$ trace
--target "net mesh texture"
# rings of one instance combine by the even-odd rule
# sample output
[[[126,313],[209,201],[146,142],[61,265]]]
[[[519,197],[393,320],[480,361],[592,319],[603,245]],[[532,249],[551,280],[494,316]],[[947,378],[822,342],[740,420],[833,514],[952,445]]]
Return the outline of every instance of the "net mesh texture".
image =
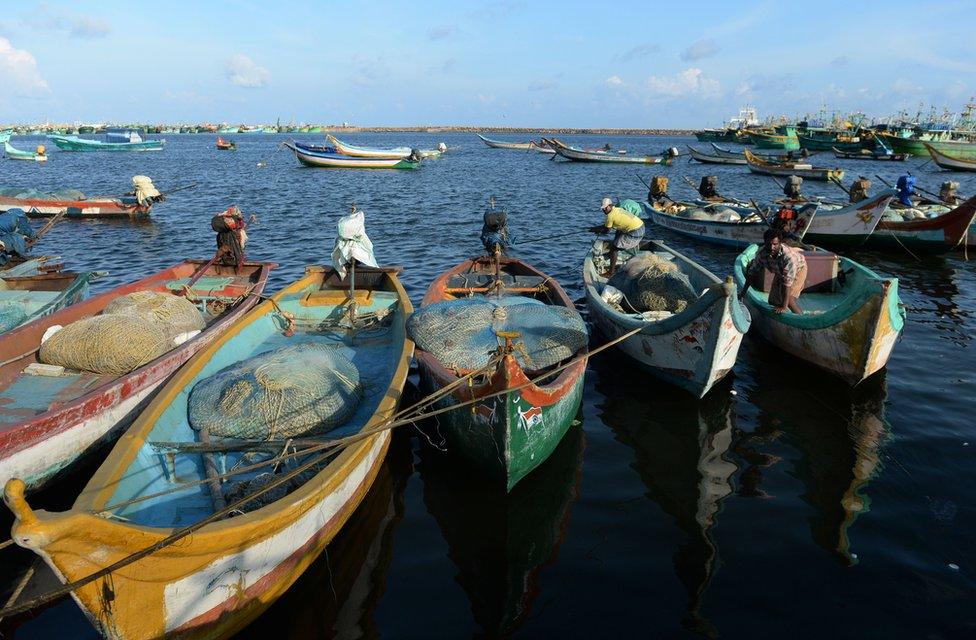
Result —
[[[624,263],[608,281],[608,284],[620,290],[634,310],[639,312],[654,311],[667,311],[673,313],[680,313],[697,297],[687,276],[681,272],[676,264],[653,253],[642,253]]]

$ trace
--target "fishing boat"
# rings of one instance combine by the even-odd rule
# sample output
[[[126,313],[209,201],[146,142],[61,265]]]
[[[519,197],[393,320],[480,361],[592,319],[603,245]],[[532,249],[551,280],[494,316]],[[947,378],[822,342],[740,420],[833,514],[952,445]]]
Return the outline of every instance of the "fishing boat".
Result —
[[[864,144],[859,137],[842,134],[828,133],[810,133],[806,135],[798,135],[798,140],[800,148],[806,149],[812,151],[829,151],[833,149],[838,149],[845,152],[856,153],[860,151],[864,148]]]
[[[880,152],[863,149],[855,151],[846,151],[836,147],[832,147],[833,153],[836,158],[841,159],[869,160],[874,161],[906,161],[911,155],[906,153]]]
[[[837,168],[819,168],[806,163],[789,162],[777,163],[766,161],[746,149],[742,152],[746,158],[749,169],[753,172],[761,175],[788,176],[794,175],[807,179],[826,181],[843,180],[844,170]]]
[[[553,139],[555,153],[559,156],[572,161],[585,162],[616,163],[645,164],[670,164],[670,160],[666,155],[656,156],[632,156],[619,153],[615,154],[604,151],[588,151],[567,145],[557,140]]]
[[[31,273],[19,275],[16,268],[0,272],[0,336],[35,319],[49,315],[82,300],[88,295],[89,283],[103,274],[92,272],[80,273],[44,270],[30,268]],[[28,265],[31,261],[22,264]]]
[[[907,251],[912,253],[939,254],[961,248],[970,242],[968,232],[976,217],[976,195],[951,210],[935,217],[904,221],[881,220],[873,233],[864,245],[868,248],[882,249],[893,251]]]
[[[532,149],[537,152],[549,155],[553,155],[556,153],[554,144],[550,140],[543,138],[538,142],[532,141]]]
[[[798,159],[815,155],[817,152],[808,153],[804,156],[792,152],[782,153],[775,153],[754,151],[752,155],[766,160],[778,162],[794,161]],[[711,145],[714,151],[714,155],[719,157],[740,160],[742,164],[746,164],[742,150],[736,151],[712,143]]]
[[[22,210],[31,218],[62,216],[69,218],[94,219],[111,219],[116,218],[145,219],[150,215],[154,204],[162,199],[162,195],[146,196],[140,197],[135,194],[141,188],[137,186],[133,194],[120,196],[88,196],[77,190],[72,189],[48,193],[32,189],[0,188],[0,212],[16,209]],[[151,193],[158,193],[148,180]]]
[[[236,143],[232,141],[226,140],[219,136],[216,141],[216,148],[219,150],[236,150]]]
[[[582,264],[587,303],[593,322],[607,338],[614,339],[636,329],[640,331],[617,344],[617,348],[654,376],[689,392],[700,399],[733,368],[742,339],[750,324],[749,314],[738,302],[736,285],[729,278],[724,282],[702,266],[660,242],[648,241],[641,244],[639,252],[629,260],[637,260],[649,253],[674,265],[689,281],[693,290],[701,293],[678,313],[657,312],[641,313],[635,309],[609,303],[603,295],[608,283],[600,267],[608,263],[609,242],[597,240]]]
[[[480,134],[476,134],[486,145],[492,148],[516,150],[528,150],[532,149],[534,143],[532,141],[521,143],[506,142],[490,139]]]
[[[442,408],[467,401],[475,404],[440,414],[438,419],[451,450],[482,469],[484,473],[509,491],[549,457],[573,422],[581,401],[585,368],[585,328],[580,320],[580,331],[571,335],[582,343],[569,360],[560,360],[557,367],[548,361],[557,353],[533,352],[525,344],[540,332],[556,335],[554,327],[533,327],[531,317],[511,317],[512,332],[504,332],[495,339],[504,343],[488,359],[488,364],[477,368],[462,366],[432,352],[415,336],[422,388],[431,393],[448,392],[437,404]],[[522,309],[542,303],[553,307],[574,310],[573,302],[554,279],[521,260],[505,257],[483,257],[465,261],[437,277],[426,292],[421,309],[474,296],[474,302],[515,302]],[[498,316],[509,314],[502,306]],[[543,381],[539,381],[548,371],[553,373]],[[475,377],[469,377],[480,369],[485,370]]]
[[[905,322],[906,313],[898,295],[898,279],[884,278],[851,259],[822,250],[804,251],[808,267],[806,286],[798,302],[803,310],[801,314],[790,312],[777,313],[769,303],[766,288],[771,276],[765,271],[761,282],[753,282],[743,298],[751,314],[753,330],[776,347],[838,376],[853,386],[884,368]],[[747,267],[757,253],[759,245],[752,245],[736,258],[733,278],[740,289],[745,288]]]
[[[736,139],[736,129],[706,129],[695,131],[694,135],[699,142],[734,142]]]
[[[379,149],[350,145],[339,140],[334,136],[328,133],[327,138],[337,153],[353,157],[381,159],[405,159],[415,154],[422,158],[437,158],[444,152],[440,149],[416,150],[409,147],[399,147],[392,149]]]
[[[935,140],[923,142],[923,145],[934,158],[933,150],[945,157],[949,157],[959,160],[967,161],[971,163],[976,163],[976,142],[971,139],[965,140]]]
[[[98,151],[138,151],[142,152],[155,151],[162,151],[166,140],[143,140],[134,132],[129,141],[121,142],[112,142],[84,139],[74,136],[51,135],[47,136],[58,148],[64,151],[93,152]]]
[[[246,263],[240,274],[232,267],[209,265],[190,289],[185,289],[194,275],[208,263],[201,261],[186,261],[134,282],[121,286],[32,321],[0,337],[0,447],[0,483],[16,477],[23,480],[29,490],[41,488],[86,455],[99,449],[100,445],[113,440],[163,382],[193,355],[239,319],[257,302],[273,265],[269,263]],[[42,338],[49,329],[96,315],[119,296],[146,290],[177,295],[185,293],[187,298],[205,309],[206,326],[199,334],[127,374],[119,376],[67,370],[49,376],[35,365],[40,364],[38,351]]]
[[[0,142],[4,142],[5,143],[9,141],[12,135],[12,132],[8,131],[0,131]]]
[[[7,159],[16,160],[42,162],[46,162],[48,158],[45,152],[43,145],[39,145],[36,151],[29,151],[19,150],[14,147],[8,142],[4,140],[4,149]]]
[[[880,223],[889,204],[897,194],[893,189],[854,203],[843,205],[833,205],[821,202],[816,216],[808,226],[804,241],[816,245],[834,249],[859,247],[867,241]]]
[[[692,159],[702,163],[709,164],[742,165],[746,164],[745,157],[741,154],[736,157],[729,157],[717,155],[711,155],[701,152],[690,146],[688,146],[689,153]]]
[[[307,145],[299,146],[295,143],[284,142],[283,145],[292,151],[295,156],[302,165],[310,167],[327,168],[387,169],[417,169],[420,165],[420,161],[401,158],[359,158],[326,151],[313,150]]]
[[[768,149],[798,150],[800,147],[796,135],[783,135],[761,131],[751,130],[747,132],[752,142],[757,148]]]
[[[953,171],[976,172],[976,158],[968,159],[949,155],[941,151],[931,143],[924,144],[936,165],[946,170]]]
[[[412,347],[403,326],[412,306],[394,268],[357,268],[355,291],[331,268],[312,267],[297,281],[237,320],[182,368],[139,415],[66,513],[34,511],[23,496],[24,484],[17,479],[6,484],[5,498],[17,517],[13,532],[17,543],[38,553],[66,583],[85,577],[182,531],[180,540],[71,592],[73,596],[103,636],[131,638],[190,637],[225,638],[234,635],[279,598],[327,546],[365,497],[380,469],[393,434],[385,426],[394,415],[408,374]],[[287,440],[219,437],[189,424],[193,390],[212,376],[249,358],[291,346],[333,355],[359,371],[360,399],[346,418],[329,431],[314,437]],[[347,324],[355,307],[355,329]],[[261,495],[262,487],[277,491]]]
[[[652,222],[682,235],[707,243],[735,247],[743,247],[762,242],[763,235],[770,225],[765,218],[765,213],[751,208],[737,208],[725,203],[702,203],[698,206],[684,205],[665,210],[657,208],[648,203],[640,202],[641,206]],[[819,202],[801,204],[796,210],[795,227],[794,235],[801,241],[818,212]],[[710,213],[732,208],[740,216],[739,220],[720,220],[718,215],[712,217]],[[702,210],[705,215],[696,218],[688,217],[688,212],[696,209]]]

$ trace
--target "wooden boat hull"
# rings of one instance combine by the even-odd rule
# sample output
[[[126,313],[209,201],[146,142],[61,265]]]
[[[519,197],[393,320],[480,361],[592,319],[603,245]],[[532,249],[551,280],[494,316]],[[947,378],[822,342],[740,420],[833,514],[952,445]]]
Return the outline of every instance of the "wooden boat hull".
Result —
[[[534,384],[513,355],[505,355],[485,380],[459,386],[439,402],[442,407],[478,399],[496,393],[501,394],[476,404],[441,414],[438,419],[452,448],[510,491],[551,454],[575,419],[581,402],[586,359],[580,358],[559,373],[555,379],[542,384]],[[418,348],[416,355],[423,387],[431,393],[459,379],[458,373],[443,366],[432,354]],[[426,305],[454,297],[447,292],[450,278],[459,273],[478,273],[488,263],[468,260],[440,275],[431,285],[422,303]],[[523,262],[502,257],[502,270],[511,269],[542,277],[549,291],[548,301],[572,309],[574,304],[554,280]]]
[[[352,157],[390,159],[405,159],[411,155],[412,150],[407,147],[403,147],[392,149],[375,149],[350,145],[342,142],[330,134],[328,134],[327,139],[336,149],[338,153]]]
[[[841,169],[825,168],[818,168],[808,165],[804,166],[798,165],[781,165],[765,161],[748,150],[743,150],[749,167],[752,172],[763,175],[783,176],[784,177],[794,175],[807,179],[825,181],[842,180],[845,172]]]
[[[140,205],[134,199],[101,198],[97,197],[83,200],[56,200],[28,198],[24,199],[0,196],[0,213],[15,209],[22,209],[29,217],[36,218],[63,215],[68,218],[86,218],[95,219],[118,218],[146,218],[151,214],[152,204]]]
[[[555,153],[561,157],[574,161],[581,162],[609,163],[624,164],[667,164],[665,158],[660,156],[632,156],[602,152],[590,152],[563,145],[555,147]]]
[[[399,158],[359,158],[355,157],[309,150],[308,148],[301,148],[292,143],[284,143],[284,145],[291,150],[300,163],[305,166],[320,168],[345,168],[368,169],[417,169],[421,163]]]
[[[763,234],[769,227],[765,222],[745,223],[723,222],[685,218],[659,211],[643,201],[641,205],[649,218],[656,224],[680,234],[706,243],[732,247],[744,247],[762,242]],[[803,221],[803,229],[796,234],[802,239],[807,232],[809,225],[815,220],[818,208],[818,204],[810,204],[798,210],[798,220]]]
[[[162,151],[166,140],[148,140],[140,142],[105,142],[83,139],[73,136],[47,136],[62,151],[94,152],[98,151],[117,152],[127,151],[132,152],[141,152]]]
[[[752,142],[757,148],[764,149],[798,150],[800,146],[796,136],[781,135],[758,132],[749,132],[749,136]]]
[[[935,218],[902,222],[882,220],[878,225],[875,232],[864,245],[869,248],[903,252],[907,250],[913,253],[940,254],[963,247],[967,242],[969,230],[976,219],[976,195],[954,209]]]
[[[391,437],[390,430],[379,430],[346,446],[315,475],[286,496],[257,509],[202,526],[187,537],[72,593],[97,630],[111,638],[227,638],[239,631],[283,594],[330,542],[363,499],[382,465]],[[138,474],[168,474],[150,459],[155,426],[166,432],[165,421],[185,407],[186,388],[241,356],[235,340],[244,340],[244,353],[254,347],[247,342],[266,334],[270,327],[282,332],[272,301],[261,303],[198,354],[162,390],[131,427],[67,513],[33,512],[23,497],[22,486],[17,480],[6,485],[5,498],[17,516],[14,534],[18,543],[39,554],[64,581],[76,580],[171,536],[176,527],[133,523],[153,518],[152,509],[168,510],[167,518],[200,520],[164,503],[127,511],[125,507],[111,507],[126,490],[139,490],[126,476],[134,464]],[[405,336],[404,320],[413,308],[392,270],[375,270],[391,281],[397,304],[392,340],[400,339],[389,370],[390,381],[371,399],[373,410],[360,426],[363,430],[379,426],[395,412],[409,369],[412,344]],[[272,300],[294,311],[301,310],[301,295],[334,274],[333,269],[309,268],[306,277],[279,292]],[[108,513],[128,513],[129,518],[98,517],[108,507]],[[174,494],[195,505],[193,491]]]
[[[699,142],[734,142],[736,139],[735,132],[731,130],[704,130],[693,133]]]
[[[922,142],[930,154],[934,150],[945,157],[949,157],[958,160],[967,161],[972,164],[976,164],[976,142],[959,140],[933,140]]]
[[[641,251],[665,251],[699,275],[701,280],[709,283],[706,293],[680,313],[663,320],[650,322],[612,308],[602,298],[599,290],[607,281],[599,275],[593,263],[593,251],[583,262],[583,277],[590,316],[601,333],[611,340],[640,327],[644,327],[640,332],[619,343],[617,348],[654,376],[701,398],[720,380],[730,373],[735,363],[742,339],[750,324],[749,314],[738,302],[736,285],[729,279],[724,283],[713,274],[663,244],[651,241],[642,245]]]
[[[876,135],[881,139],[883,143],[895,153],[905,153],[914,156],[925,157],[929,157],[929,152],[925,145],[926,142],[932,142],[932,140],[924,139],[915,137],[907,138],[879,131]]]
[[[953,171],[976,172],[976,157],[969,159],[959,156],[950,156],[931,143],[926,143],[925,145],[929,152],[935,164],[944,169]]]
[[[533,142],[519,143],[515,143],[493,140],[479,134],[476,134],[483,143],[492,148],[515,150],[530,150],[533,146]]]
[[[746,163],[744,156],[736,157],[726,157],[715,155],[711,155],[703,153],[689,146],[689,153],[692,159],[702,163],[711,164],[738,165],[745,165]]]
[[[97,275],[90,272],[79,273],[67,272],[46,272],[23,276],[12,275],[8,272],[0,272],[0,278],[7,286],[0,294],[0,301],[9,302],[19,302],[18,298],[28,297],[35,292],[58,292],[52,300],[44,295],[44,301],[32,305],[28,300],[26,306],[31,309],[21,326],[36,319],[49,315],[85,299],[88,294],[90,281],[94,280]],[[0,336],[9,332],[13,328],[0,332]]]
[[[860,202],[848,205],[839,209],[828,209],[821,205],[809,226],[803,241],[828,248],[851,248],[863,245],[873,233],[880,222],[890,202],[896,195],[894,191],[887,191]]]
[[[8,142],[4,141],[4,149],[7,159],[24,161],[47,162],[47,155],[29,151],[18,150],[8,143]]]
[[[37,400],[47,407],[21,407],[6,395],[20,395],[21,386],[31,383],[21,373],[26,365],[36,360],[36,352],[26,353],[36,347],[45,331],[53,325],[63,325],[96,314],[118,296],[142,290],[164,287],[168,282],[187,277],[202,265],[203,261],[187,261],[144,279],[119,287],[30,322],[0,337],[0,358],[8,362],[0,368],[0,483],[15,477],[22,479],[31,491],[43,487],[86,455],[99,449],[99,445],[115,438],[162,383],[191,357],[244,315],[258,301],[273,263],[246,263],[247,285],[225,287],[228,295],[243,296],[239,303],[213,321],[203,332],[167,353],[126,375],[118,377],[92,375],[79,377],[76,383],[68,380],[67,384],[46,386],[43,394],[36,390]],[[233,273],[232,267],[211,267],[211,274]]]
[[[905,312],[898,295],[898,280],[893,278],[881,278],[869,270],[843,257],[841,268],[852,273],[846,277],[852,291],[835,305],[818,314],[775,313],[764,295],[750,288],[744,299],[752,317],[752,330],[780,349],[840,377],[853,387],[885,366],[905,322]],[[745,283],[745,269],[759,247],[749,248],[736,259],[734,270],[735,283],[741,288]],[[808,309],[814,294],[803,294],[798,303]],[[856,286],[851,281],[856,277],[860,279]]]
[[[871,160],[872,161],[906,161],[910,156],[910,154],[904,153],[879,153],[863,150],[859,152],[851,151],[847,151],[834,147],[833,150],[834,156],[839,159]]]
[[[838,150],[846,152],[856,153],[864,147],[860,141],[852,142],[838,140],[834,137],[826,137],[822,139],[816,137],[799,135],[798,137],[799,147],[811,151],[825,151]]]

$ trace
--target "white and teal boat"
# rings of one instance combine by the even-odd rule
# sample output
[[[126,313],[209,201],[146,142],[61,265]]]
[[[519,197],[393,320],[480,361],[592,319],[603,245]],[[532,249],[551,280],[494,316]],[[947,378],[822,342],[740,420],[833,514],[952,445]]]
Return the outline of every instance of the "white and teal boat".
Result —
[[[48,137],[61,151],[80,151],[84,152],[99,151],[162,151],[166,140],[144,140],[137,134],[129,135],[128,141],[103,141],[84,139],[77,136],[49,135]]]

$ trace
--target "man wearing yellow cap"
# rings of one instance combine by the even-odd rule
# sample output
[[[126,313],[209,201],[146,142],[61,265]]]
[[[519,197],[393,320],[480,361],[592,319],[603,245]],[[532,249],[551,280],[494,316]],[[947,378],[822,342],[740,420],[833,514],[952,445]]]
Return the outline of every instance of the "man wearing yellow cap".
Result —
[[[633,251],[638,248],[644,235],[645,229],[644,223],[639,217],[620,207],[615,207],[610,198],[604,198],[602,202],[602,210],[607,217],[602,226],[593,227],[592,231],[600,233],[608,233],[612,230],[616,232],[609,253],[610,265],[606,277],[612,276],[615,270],[618,251]]]

